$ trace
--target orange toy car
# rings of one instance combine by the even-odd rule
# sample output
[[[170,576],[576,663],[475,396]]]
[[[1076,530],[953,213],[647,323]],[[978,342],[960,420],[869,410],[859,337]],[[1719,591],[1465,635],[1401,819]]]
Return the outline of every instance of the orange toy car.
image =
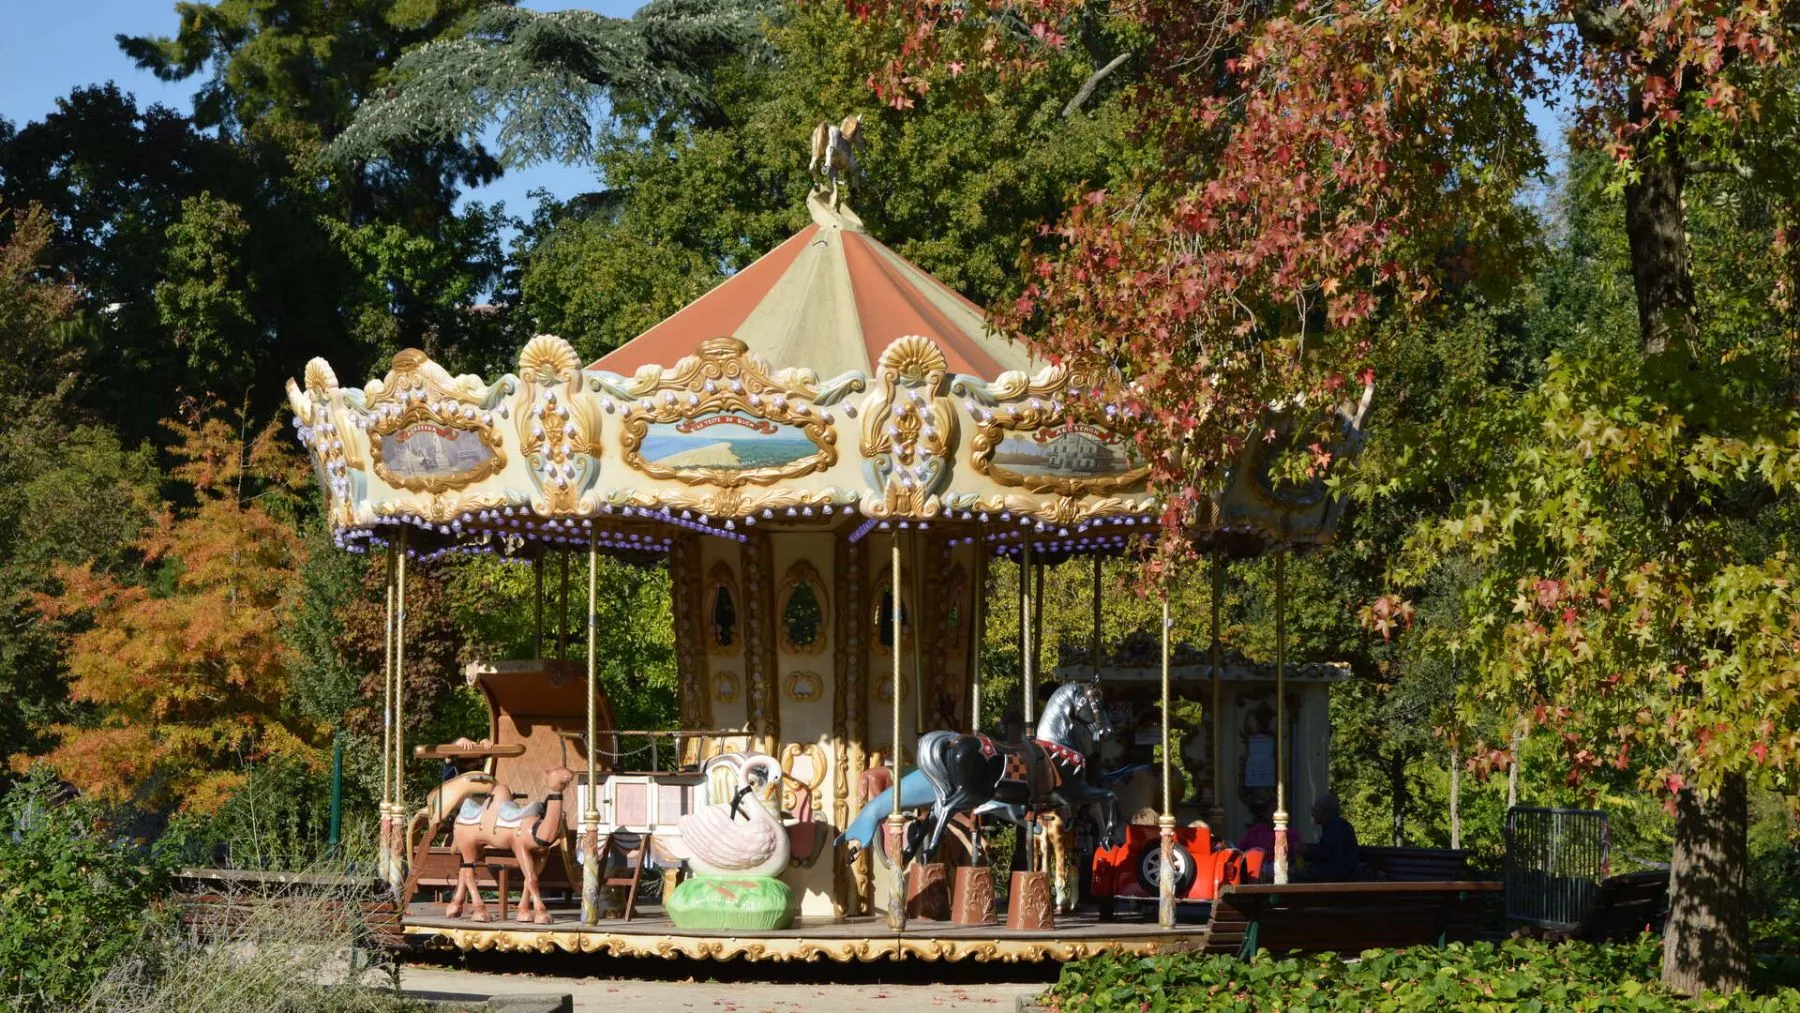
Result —
[[[1124,842],[1118,847],[1098,850],[1094,853],[1090,891],[1097,903],[1101,920],[1112,918],[1118,900],[1155,901],[1159,899],[1160,828],[1154,825],[1135,824],[1126,826]],[[1264,856],[1261,851],[1241,852],[1224,843],[1216,847],[1206,827],[1176,827],[1171,858],[1177,902],[1213,901],[1221,884],[1258,881]]]

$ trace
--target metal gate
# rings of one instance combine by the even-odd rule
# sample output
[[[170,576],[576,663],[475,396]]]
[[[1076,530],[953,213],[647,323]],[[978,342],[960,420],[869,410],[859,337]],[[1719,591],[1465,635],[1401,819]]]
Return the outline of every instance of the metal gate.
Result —
[[[1610,833],[1606,813],[1596,810],[1514,807],[1508,810],[1504,875],[1506,915],[1513,922],[1551,928],[1565,928],[1578,924],[1609,870]]]

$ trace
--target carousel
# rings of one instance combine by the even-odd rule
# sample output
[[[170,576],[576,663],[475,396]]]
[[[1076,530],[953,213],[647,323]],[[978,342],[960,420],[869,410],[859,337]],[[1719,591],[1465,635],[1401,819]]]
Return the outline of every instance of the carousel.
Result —
[[[822,190],[807,199],[813,223],[687,307],[591,364],[557,336],[534,337],[504,377],[452,376],[419,350],[398,353],[385,376],[350,389],[318,358],[287,391],[341,549],[383,554],[389,573],[381,872],[402,901],[405,933],[427,947],[761,959],[1062,960],[1110,950],[1151,953],[1190,946],[1201,928],[1180,913],[1235,877],[1286,878],[1280,844],[1261,871],[1227,846],[1265,795],[1281,828],[1294,793],[1323,789],[1330,745],[1323,695],[1341,666],[1264,666],[1223,658],[1217,636],[1202,650],[1169,644],[1168,604],[1160,641],[1107,655],[1096,637],[1091,655],[1040,671],[1041,568],[1145,552],[1159,536],[1161,510],[1131,442],[1114,429],[1130,410],[1129,379],[1101,366],[1049,365],[986,328],[981,310],[870,236],[854,214]],[[487,736],[443,744],[405,740],[408,565],[463,552],[496,554],[535,568],[538,588],[584,570],[589,603],[586,662],[541,658],[473,664],[466,674],[490,707]],[[680,728],[622,730],[596,677],[595,576],[603,553],[671,573]],[[1298,550],[1330,538],[1338,505],[1320,489],[1284,492],[1268,479],[1267,451],[1255,441],[1188,532],[1219,580],[1230,558]],[[1018,610],[1023,666],[1017,735],[979,728],[984,624],[998,609]],[[1089,901],[1103,855],[1150,840],[1154,916],[1132,921]],[[998,826],[1026,842],[1016,871],[993,873],[984,850]],[[1019,567],[1017,600],[989,599],[993,561]],[[1338,409],[1344,452],[1353,451],[1370,397]],[[422,769],[459,769],[423,798],[406,796]],[[1170,715],[1185,698],[1208,716],[1177,731]]]

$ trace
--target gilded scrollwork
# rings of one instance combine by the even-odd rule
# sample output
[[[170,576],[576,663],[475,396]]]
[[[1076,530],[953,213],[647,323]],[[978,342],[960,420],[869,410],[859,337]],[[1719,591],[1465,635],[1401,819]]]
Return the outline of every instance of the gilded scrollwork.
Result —
[[[958,437],[958,416],[948,397],[949,367],[940,349],[926,337],[908,336],[897,339],[883,352],[877,370],[878,393],[867,405],[859,450],[872,469],[882,491],[865,508],[874,517],[906,516],[933,517],[942,509],[936,495],[950,478],[952,452]]]
[[[465,488],[501,471],[506,459],[495,417],[504,418],[509,410],[499,403],[501,396],[516,389],[510,376],[489,387],[470,374],[454,378],[419,350],[407,349],[396,354],[386,379],[369,381],[363,392],[361,423],[367,430],[374,473],[391,487],[434,495]],[[399,469],[400,462],[386,459],[385,438],[399,434],[433,436],[437,445],[461,442],[456,433],[470,433],[479,443],[473,448],[464,447],[440,459],[435,446],[408,462],[408,470]]]
[[[1150,471],[1134,448],[1106,424],[1110,412],[1094,400],[1104,388],[1095,378],[1104,376],[1115,386],[1118,374],[1091,363],[1082,368],[1046,367],[1033,377],[1017,371],[1004,374],[991,384],[967,377],[958,378],[953,393],[963,397],[976,429],[970,444],[970,468],[998,483],[1042,494],[1084,496],[1143,486]],[[1041,452],[1043,465],[1028,471],[1010,467],[1001,452],[1012,436]],[[1059,452],[1070,459],[1059,462]]]
[[[718,337],[703,342],[695,355],[685,357],[669,370],[646,366],[628,381],[602,375],[592,378],[591,387],[602,396],[602,406],[621,415],[623,456],[629,466],[649,477],[723,488],[769,484],[830,469],[838,459],[836,419],[829,405],[865,384],[861,378],[850,374],[822,387],[810,370],[773,371],[736,338]],[[773,464],[731,467],[712,462],[671,464],[646,458],[643,447],[652,425],[715,425],[722,416],[727,421],[743,419],[763,424],[771,436],[787,426],[798,430],[817,448],[815,453]]]
[[[565,340],[546,334],[533,338],[520,353],[520,390],[517,399],[517,425],[521,447],[536,493],[532,505],[539,514],[590,513],[594,504],[588,494],[599,477],[600,425],[596,403],[586,396],[579,356]]]
[[[762,515],[771,516],[793,509],[795,518],[825,517],[837,512],[851,510],[859,498],[856,490],[836,489],[747,488],[741,486],[726,488],[700,488],[671,492],[635,489],[622,491],[608,501],[615,507],[629,507],[687,513],[698,517],[721,520]]]
[[[290,405],[295,413],[297,433],[300,442],[308,448],[325,496],[328,515],[336,526],[354,523],[354,490],[356,486],[356,440],[339,425],[344,415],[334,409],[334,402],[341,403],[337,378],[327,362],[319,357],[308,361],[304,374],[304,390],[289,380],[287,387]]]

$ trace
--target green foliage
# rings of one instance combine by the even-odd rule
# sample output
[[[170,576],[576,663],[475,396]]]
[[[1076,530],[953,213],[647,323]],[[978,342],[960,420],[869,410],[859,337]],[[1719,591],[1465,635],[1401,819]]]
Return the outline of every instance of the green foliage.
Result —
[[[46,768],[38,768],[8,792],[0,809],[0,960],[0,1007],[12,1002],[22,1011],[68,1009],[133,946],[139,931],[163,914],[152,903],[164,889],[167,871],[161,860],[123,835],[106,810],[72,797]]]
[[[706,120],[717,112],[712,76],[718,64],[756,46],[762,21],[781,12],[778,0],[651,0],[629,18],[610,18],[585,10],[538,12],[496,4],[472,16],[462,31],[406,54],[394,67],[396,86],[357,109],[356,121],[333,146],[337,158],[376,159],[412,144],[463,140],[474,144],[497,118],[503,161],[512,167],[546,159],[571,161],[590,156],[598,131],[593,115],[604,99],[629,128]]]
[[[1648,935],[1634,943],[1602,946],[1575,943],[1558,945],[1522,940],[1394,951],[1368,951],[1352,962],[1332,954],[1309,957],[1276,957],[1261,953],[1249,963],[1227,956],[1099,957],[1067,964],[1047,1001],[1061,1013],[1084,1013],[1134,1009],[1149,1013],[1173,1013],[1264,1010],[1471,1011],[1548,1011],[1673,1013],[1687,1009],[1767,1013],[1794,1008],[1800,994],[1792,988],[1691,1000],[1665,992],[1657,981],[1661,943]]]

